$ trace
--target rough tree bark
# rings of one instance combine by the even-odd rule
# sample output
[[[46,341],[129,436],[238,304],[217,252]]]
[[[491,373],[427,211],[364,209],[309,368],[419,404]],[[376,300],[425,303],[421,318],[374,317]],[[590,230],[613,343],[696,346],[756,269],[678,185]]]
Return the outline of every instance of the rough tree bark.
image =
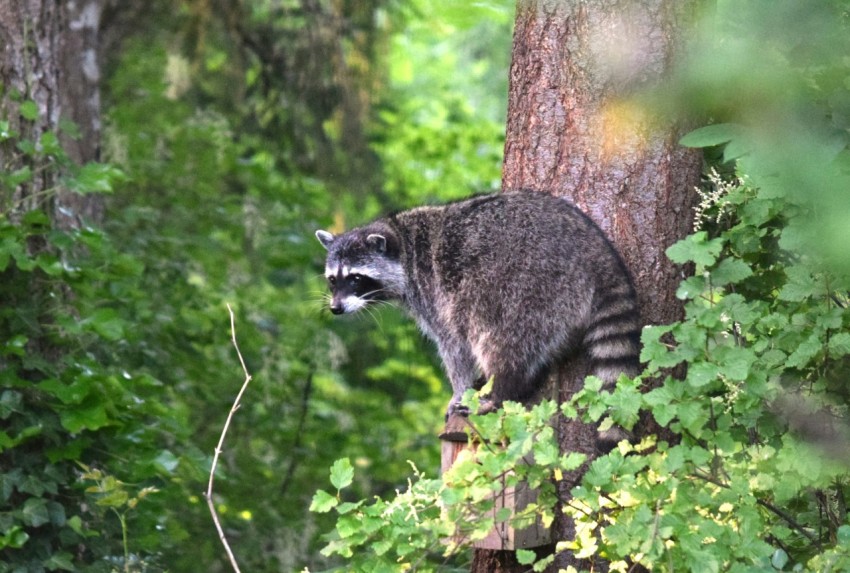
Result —
[[[103,0],[86,0],[59,2],[52,0],[0,0],[0,43],[3,47],[0,57],[0,118],[9,123],[9,131],[40,147],[45,133],[59,133],[62,120],[73,121],[81,131],[78,138],[61,136],[60,141],[68,157],[76,163],[81,164],[98,159],[100,135],[99,68],[97,53],[97,36]],[[100,197],[76,195],[61,187],[58,170],[49,157],[36,157],[24,153],[10,140],[0,142],[0,169],[10,171],[29,166],[34,176],[11,191],[11,196],[0,196],[0,209],[19,214],[35,208],[45,208],[50,214],[55,226],[66,229],[79,226],[82,220],[101,218],[102,205]],[[36,105],[37,115],[21,111],[22,104],[32,101]]]
[[[663,78],[671,68],[683,31],[694,14],[698,0],[518,0],[510,79],[503,189],[531,189],[566,197],[585,210],[615,243],[635,278],[644,324],[666,324],[681,317],[682,307],[674,295],[681,273],[664,257],[665,248],[688,233],[692,220],[693,190],[699,179],[701,155],[676,145],[681,133],[674,124],[654,118],[632,96]],[[595,455],[595,429],[576,421],[562,420],[558,429],[561,450]],[[471,571],[475,572],[523,571],[510,552],[476,550]],[[581,388],[588,369],[580,359],[563,367],[558,374],[560,400],[565,401]],[[576,560],[572,554],[559,554],[551,569],[555,571],[571,565],[579,569],[605,570],[605,563]],[[565,515],[559,515],[554,526],[557,540],[574,539],[574,525]],[[558,488],[563,501],[580,480],[584,467],[565,478]]]

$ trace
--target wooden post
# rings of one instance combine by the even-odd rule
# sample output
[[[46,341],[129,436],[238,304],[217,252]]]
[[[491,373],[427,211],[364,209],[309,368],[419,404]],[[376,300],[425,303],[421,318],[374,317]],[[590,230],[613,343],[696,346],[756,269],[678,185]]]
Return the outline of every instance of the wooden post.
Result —
[[[511,551],[538,547],[552,543],[552,538],[550,528],[545,527],[539,517],[524,527],[516,526],[507,521],[497,522],[485,538],[473,542],[473,548]],[[475,442],[470,443],[468,434],[465,430],[468,424],[467,418],[459,415],[453,415],[448,419],[443,432],[439,435],[441,442],[441,470],[443,474],[450,469],[461,452],[465,450],[477,451],[479,444]],[[538,491],[529,487],[524,481],[514,486],[505,487],[506,477],[502,477],[502,488],[495,498],[494,506],[489,511],[495,516],[502,509],[509,508],[513,516],[522,511],[530,504],[537,502]],[[534,463],[531,459],[526,463]]]

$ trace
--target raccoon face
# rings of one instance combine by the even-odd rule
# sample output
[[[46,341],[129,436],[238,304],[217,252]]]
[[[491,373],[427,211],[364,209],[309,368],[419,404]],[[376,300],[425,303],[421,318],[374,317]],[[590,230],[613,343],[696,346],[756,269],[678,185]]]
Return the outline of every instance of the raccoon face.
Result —
[[[325,274],[331,294],[330,311],[335,314],[353,313],[372,303],[400,298],[406,283],[404,279],[403,271],[391,238],[384,234],[372,233],[362,229],[356,229],[338,236],[322,230],[316,232],[317,238],[328,251],[325,270]]]

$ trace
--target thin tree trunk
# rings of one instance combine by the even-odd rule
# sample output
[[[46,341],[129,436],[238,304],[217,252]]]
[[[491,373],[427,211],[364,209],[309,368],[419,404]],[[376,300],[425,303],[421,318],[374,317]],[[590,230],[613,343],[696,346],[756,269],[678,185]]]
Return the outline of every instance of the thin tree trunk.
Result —
[[[104,0],[76,0],[66,2],[60,48],[60,84],[61,118],[75,123],[81,135],[77,138],[63,137],[62,144],[65,151],[73,162],[80,165],[99,160],[101,135],[100,74],[100,61],[98,50],[99,29]],[[100,195],[80,195],[59,188],[54,213],[56,223],[63,227],[77,227],[82,221],[101,222],[103,218],[103,201]]]
[[[701,155],[676,145],[681,133],[675,125],[654,119],[632,96],[663,78],[672,65],[681,35],[695,11],[698,0],[519,0],[517,13],[510,78],[503,189],[531,189],[566,197],[582,208],[609,236],[623,256],[635,279],[644,324],[668,323],[681,318],[682,308],[675,295],[681,272],[665,258],[665,249],[690,231],[694,190],[700,175]],[[562,420],[559,429],[560,450],[595,455],[595,428],[576,421]],[[480,573],[487,571],[524,571],[507,552],[476,550],[471,571]],[[588,369],[582,359],[563,366],[558,374],[560,400],[565,401],[581,388]],[[557,556],[552,571],[572,566],[579,569],[606,570],[605,562],[580,560],[568,553]],[[554,528],[558,540],[575,538],[572,520],[559,513]],[[569,475],[558,485],[562,501],[569,498],[570,490],[581,481],[584,468]]]

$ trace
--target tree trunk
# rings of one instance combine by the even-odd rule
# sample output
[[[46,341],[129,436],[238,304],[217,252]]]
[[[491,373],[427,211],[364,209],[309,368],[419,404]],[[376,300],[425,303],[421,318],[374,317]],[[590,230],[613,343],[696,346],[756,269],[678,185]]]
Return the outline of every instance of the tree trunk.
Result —
[[[99,68],[96,46],[102,0],[56,2],[52,0],[0,0],[0,42],[4,46],[0,63],[0,119],[9,122],[9,133],[17,133],[19,140],[34,144],[34,153],[22,150],[14,139],[0,141],[0,168],[7,172],[29,167],[33,177],[0,195],[0,209],[15,216],[32,209],[43,208],[51,215],[55,226],[65,228],[80,226],[81,219],[101,218],[101,199],[95,195],[79,196],[61,187],[59,174],[54,155],[43,153],[45,134],[60,134],[61,120],[70,120],[78,126],[79,137],[61,136],[60,141],[70,161],[80,164],[97,159],[100,139]]]
[[[682,318],[682,306],[675,296],[681,272],[664,257],[666,248],[690,232],[694,191],[699,180],[701,154],[676,145],[681,133],[674,124],[657,120],[632,97],[663,78],[670,69],[684,29],[695,11],[697,0],[519,0],[516,20],[510,78],[503,189],[531,189],[566,197],[583,209],[608,234],[633,274],[645,324],[665,324]],[[561,450],[595,455],[595,428],[573,420],[562,420],[558,429]],[[560,400],[565,401],[581,388],[588,369],[582,359],[563,366],[558,373]],[[522,571],[505,552],[476,550],[471,571]],[[551,568],[556,571],[571,565],[579,569],[605,570],[605,563],[577,560],[570,554],[560,554]],[[560,540],[575,538],[573,523],[565,515],[557,515],[555,537]],[[558,484],[562,501],[580,480],[584,467]]]

